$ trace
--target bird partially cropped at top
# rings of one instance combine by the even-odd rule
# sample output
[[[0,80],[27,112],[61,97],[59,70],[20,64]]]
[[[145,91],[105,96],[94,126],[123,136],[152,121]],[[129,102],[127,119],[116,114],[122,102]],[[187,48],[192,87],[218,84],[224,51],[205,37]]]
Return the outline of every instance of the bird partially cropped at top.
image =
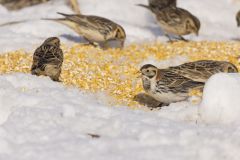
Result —
[[[18,10],[23,8],[28,7],[39,4],[44,3],[49,1],[51,0],[0,0],[0,4],[7,8],[9,10]]]
[[[240,11],[238,11],[236,15],[237,26],[240,27]]]
[[[168,69],[159,69],[155,66],[150,64],[145,64],[147,65],[142,66],[140,70],[142,78],[143,87],[146,93],[151,96],[158,101],[162,103],[169,104],[175,102],[186,100],[189,96],[189,92],[194,89],[202,89],[204,85],[204,83],[202,82],[198,82],[188,78],[175,73]]]
[[[160,9],[171,6],[176,7],[177,5],[177,0],[148,0],[148,5],[150,8],[159,9]]]
[[[120,42],[121,42],[121,48],[123,48],[126,37],[125,31],[124,31],[123,27],[116,23],[108,19],[101,17],[90,15],[74,14],[70,15],[72,14],[57,13],[59,14],[63,16],[64,16],[64,18],[50,19],[44,19],[47,20],[52,20],[58,22],[67,26],[72,29],[77,33],[85,38],[89,43],[94,45],[96,43],[103,43],[105,48],[109,47],[108,46],[108,42],[112,40],[116,40]]]
[[[173,6],[169,6],[158,9],[160,8],[158,8],[140,4],[137,6],[140,6],[149,9],[155,16],[160,27],[163,31],[165,35],[169,38],[169,41],[173,41],[171,40],[170,35],[178,36],[177,40],[178,39],[182,40],[187,41],[183,36],[185,35],[194,34],[198,36],[201,24],[198,18],[192,14],[188,11],[184,9]]]
[[[59,38],[55,37],[51,37],[47,39],[46,39],[41,46],[36,49],[33,56],[33,63],[31,69],[31,73],[34,75],[40,76],[41,75],[48,76],[54,81],[59,81],[59,78],[61,73],[61,69],[63,61],[63,53],[61,48],[60,47],[60,42]]]
[[[213,75],[217,73],[223,72],[226,73],[237,73],[238,71],[237,67],[233,64],[229,62],[223,61],[205,60],[201,60],[199,61],[189,62],[178,66],[170,67],[168,69],[175,73],[198,82],[205,82]]]

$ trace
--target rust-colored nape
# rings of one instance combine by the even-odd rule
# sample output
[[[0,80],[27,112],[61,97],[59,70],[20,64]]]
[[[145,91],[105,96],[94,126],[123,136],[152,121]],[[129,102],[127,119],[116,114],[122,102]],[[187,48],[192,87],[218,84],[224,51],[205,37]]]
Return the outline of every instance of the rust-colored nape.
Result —
[[[158,69],[157,72],[156,81],[158,81],[162,78],[160,69]]]

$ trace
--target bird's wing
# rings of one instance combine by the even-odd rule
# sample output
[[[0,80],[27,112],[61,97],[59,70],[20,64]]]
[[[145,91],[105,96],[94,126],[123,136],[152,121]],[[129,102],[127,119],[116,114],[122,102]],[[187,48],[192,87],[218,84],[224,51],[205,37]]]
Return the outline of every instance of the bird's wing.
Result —
[[[106,34],[107,34],[114,30],[117,26],[117,24],[107,19],[101,17],[93,16],[87,16],[87,18],[91,26],[96,26],[101,33]]]
[[[172,72],[170,71],[163,71],[163,78],[161,79],[161,83],[166,86],[170,89],[174,91],[179,92],[177,91],[186,92],[190,89],[201,87],[205,84],[202,82],[200,82],[194,81],[190,79],[180,75]]]
[[[173,25],[171,26],[177,25],[182,22],[183,17],[181,13],[182,12],[179,12],[176,8],[172,7],[168,7],[170,8],[161,9],[163,10],[157,10],[159,11],[155,13],[158,20],[159,21],[163,23],[165,23],[169,25]]]
[[[76,23],[80,25],[78,26],[85,28],[87,30],[97,30],[103,34],[107,34],[113,30],[113,26],[114,28],[116,25],[115,23],[107,19],[101,17],[95,16],[88,15],[90,16],[82,15],[71,15],[61,14],[64,15],[66,19]]]

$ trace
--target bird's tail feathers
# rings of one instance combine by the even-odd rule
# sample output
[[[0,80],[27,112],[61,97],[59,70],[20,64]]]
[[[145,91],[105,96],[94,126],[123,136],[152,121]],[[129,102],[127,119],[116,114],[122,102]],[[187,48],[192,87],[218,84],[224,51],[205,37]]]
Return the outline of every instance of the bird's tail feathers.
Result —
[[[40,20],[46,20],[50,21],[61,22],[59,23],[64,22],[68,19],[64,18],[43,18]]]
[[[136,4],[136,6],[139,6],[145,8],[149,10],[151,10],[151,7],[147,5],[141,4]]]

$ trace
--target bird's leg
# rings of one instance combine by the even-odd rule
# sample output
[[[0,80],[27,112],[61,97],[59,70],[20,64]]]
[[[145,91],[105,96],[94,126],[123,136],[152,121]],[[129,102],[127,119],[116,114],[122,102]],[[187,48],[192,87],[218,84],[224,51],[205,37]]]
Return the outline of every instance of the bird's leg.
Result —
[[[169,35],[167,34],[164,35],[170,40],[168,42],[172,43],[173,41]]]
[[[188,40],[183,37],[179,35],[178,41],[179,40],[183,40],[181,41],[189,42],[189,40]]]
[[[91,46],[97,47],[99,45],[96,45],[96,44],[85,37],[84,38],[85,40],[89,42],[88,43],[83,45],[93,45]]]

